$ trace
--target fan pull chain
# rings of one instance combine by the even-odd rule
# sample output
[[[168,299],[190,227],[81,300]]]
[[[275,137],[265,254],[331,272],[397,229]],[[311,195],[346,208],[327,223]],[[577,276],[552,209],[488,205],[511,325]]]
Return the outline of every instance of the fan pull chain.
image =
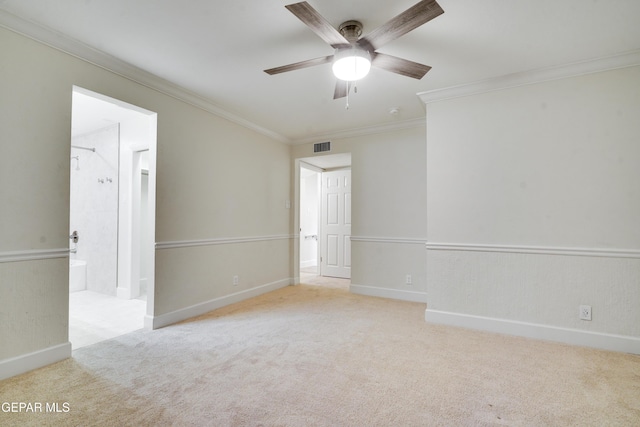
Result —
[[[349,108],[349,94],[350,90],[349,86],[349,82],[346,82],[347,89],[346,100],[346,104],[345,109],[348,110]]]

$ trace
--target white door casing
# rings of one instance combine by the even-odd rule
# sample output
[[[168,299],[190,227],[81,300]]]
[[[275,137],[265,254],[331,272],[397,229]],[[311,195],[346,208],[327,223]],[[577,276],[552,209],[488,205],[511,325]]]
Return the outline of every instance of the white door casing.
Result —
[[[322,173],[322,187],[321,242],[321,275],[342,278],[351,278],[351,169],[344,169],[326,172]]]

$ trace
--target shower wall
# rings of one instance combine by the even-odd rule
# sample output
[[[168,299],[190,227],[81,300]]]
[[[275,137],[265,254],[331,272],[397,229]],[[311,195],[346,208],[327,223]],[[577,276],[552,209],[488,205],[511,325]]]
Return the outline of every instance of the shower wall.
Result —
[[[87,290],[115,296],[117,283],[117,247],[118,213],[119,125],[115,124],[90,133],[72,137],[72,146],[77,146],[95,148],[95,152],[71,147],[71,155],[80,157],[71,161],[70,210],[70,233],[77,229],[79,237],[76,253],[70,257],[87,261]],[[70,243],[72,249],[75,244]]]

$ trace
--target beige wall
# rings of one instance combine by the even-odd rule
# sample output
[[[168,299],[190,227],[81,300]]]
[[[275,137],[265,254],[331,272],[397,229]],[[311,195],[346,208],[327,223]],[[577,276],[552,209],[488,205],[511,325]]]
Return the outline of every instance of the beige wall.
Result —
[[[640,249],[640,227],[634,227],[640,217],[640,173],[636,160],[640,158],[640,146],[637,142],[640,131],[640,66],[564,79],[433,103],[427,106],[428,133],[429,239],[436,242],[482,243],[625,249]]]
[[[638,310],[639,259],[640,175],[637,169],[640,101],[640,70],[635,67],[428,104],[427,131],[424,126],[332,141],[332,153],[349,152],[352,156],[353,199],[352,292],[427,302],[432,311],[640,338]],[[68,266],[65,251],[68,246],[71,97],[73,84],[158,113],[156,267],[153,316],[169,322],[210,308],[223,301],[290,283],[297,260],[295,209],[286,209],[286,200],[297,200],[295,159],[312,156],[312,144],[288,146],[134,82],[6,30],[0,28],[0,130],[0,190],[0,363],[68,342]],[[474,245],[557,248],[576,247],[590,251],[605,250],[605,257],[569,254],[501,253],[475,250]],[[594,320],[588,323],[576,320],[578,304],[592,304]],[[424,249],[428,242],[463,246],[461,250]],[[10,261],[14,254],[33,260]],[[239,285],[232,285],[232,275],[239,275]],[[410,273],[413,285],[404,283]]]
[[[68,246],[70,140],[72,89],[75,85],[158,113],[156,242],[164,249],[157,249],[155,317],[171,312],[176,316],[194,314],[186,308],[230,295],[258,289],[265,285],[282,286],[290,282],[290,211],[284,204],[290,197],[290,149],[286,145],[144,86],[7,30],[0,28],[0,127],[2,131],[0,163],[0,260],[0,362],[64,344],[68,341],[68,265],[65,250]],[[232,275],[240,275],[239,285],[232,287]],[[11,261],[28,256],[29,260]]]
[[[352,267],[351,288],[352,292],[402,299],[424,301],[426,285],[426,252],[424,244],[426,239],[426,150],[424,125],[411,128],[349,138],[332,139],[331,152],[326,154],[351,153],[352,163]],[[313,156],[313,143],[292,146],[292,160]],[[405,283],[407,274],[412,275],[412,286]]]
[[[556,80],[430,103],[427,107],[427,173],[428,299],[427,317],[467,325],[480,324],[517,332],[536,331],[544,338],[554,338],[561,329],[565,337],[583,337],[582,345],[614,340],[624,335],[629,346],[616,348],[640,353],[640,286],[640,170],[638,166],[640,125],[640,66],[621,69]],[[592,306],[592,321],[578,320],[578,307],[583,304]]]

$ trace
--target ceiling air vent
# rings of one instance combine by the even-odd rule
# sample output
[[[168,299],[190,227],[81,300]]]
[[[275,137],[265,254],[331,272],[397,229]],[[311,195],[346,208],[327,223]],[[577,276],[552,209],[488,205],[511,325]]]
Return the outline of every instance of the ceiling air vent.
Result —
[[[329,151],[330,151],[330,142],[321,142],[323,143],[318,143],[314,144],[314,153]]]

